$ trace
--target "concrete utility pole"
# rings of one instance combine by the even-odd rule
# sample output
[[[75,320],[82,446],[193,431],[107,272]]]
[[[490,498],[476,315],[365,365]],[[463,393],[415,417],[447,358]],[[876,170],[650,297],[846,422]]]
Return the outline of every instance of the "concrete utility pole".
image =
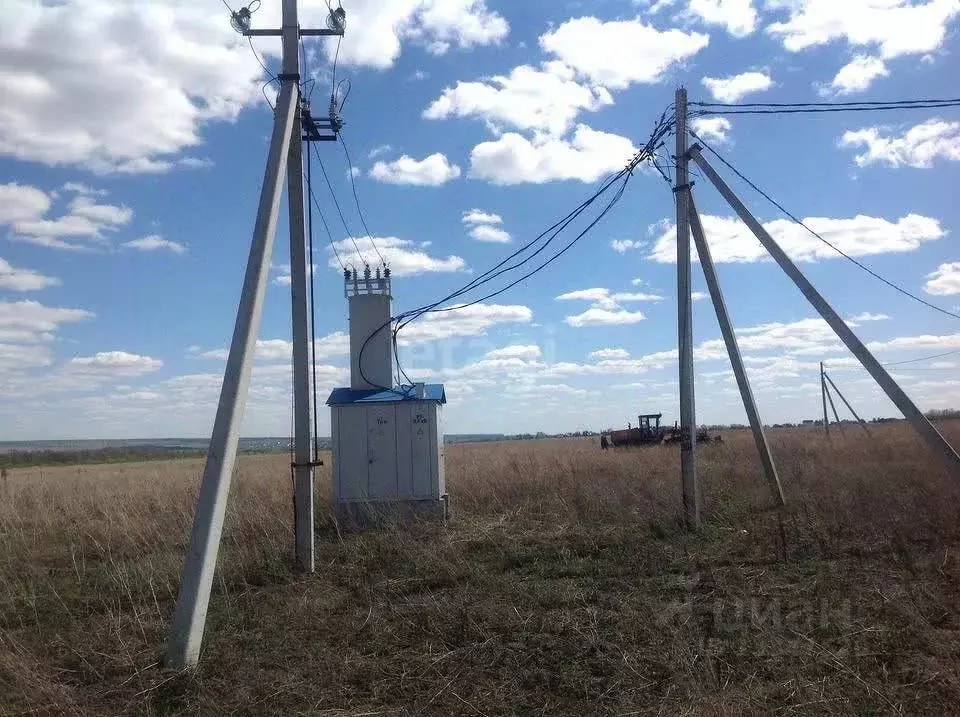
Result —
[[[827,410],[827,393],[824,369],[824,364],[820,361],[820,377],[823,413],[823,424],[827,437],[830,438],[830,432],[828,415]]]
[[[309,335],[304,224],[298,43],[302,35],[343,35],[342,18],[332,29],[301,30],[297,22],[297,0],[284,0],[281,30],[249,30],[249,11],[233,13],[234,27],[248,36],[283,36],[283,66],[273,128],[254,232],[211,440],[201,483],[193,526],[181,576],[180,589],[166,649],[166,666],[173,668],[195,667],[198,663],[251,371],[266,287],[285,171],[289,186],[295,418],[295,447],[296,561],[299,569],[313,571],[313,488],[310,446],[310,388],[307,352]]]
[[[830,385],[856,420],[866,433],[868,437],[872,437],[868,427],[867,427],[866,423],[856,412],[829,376],[824,373],[824,376]]]
[[[678,302],[678,333],[682,488],[685,519],[688,528],[694,530],[699,527],[699,495],[696,471],[695,410],[692,317],[690,229],[690,192],[687,144],[687,91],[681,87],[676,91],[675,100],[676,134],[676,184],[674,191],[676,199]]]
[[[837,313],[810,282],[702,155],[699,144],[695,144],[690,150],[690,156],[758,239],[772,257],[797,286],[807,299],[861,363],[942,462],[948,472],[960,480],[960,456],[931,423]]]
[[[833,413],[836,425],[841,435],[844,436],[845,434],[844,428],[837,412],[829,387],[827,385],[826,390],[826,394],[832,413]],[[824,374],[824,378],[826,378],[826,374]]]
[[[716,313],[718,321],[754,437],[759,456],[774,500],[779,507],[785,504],[783,492],[752,392],[733,329],[700,218],[691,192],[689,200],[689,211],[690,223],[700,262]]]

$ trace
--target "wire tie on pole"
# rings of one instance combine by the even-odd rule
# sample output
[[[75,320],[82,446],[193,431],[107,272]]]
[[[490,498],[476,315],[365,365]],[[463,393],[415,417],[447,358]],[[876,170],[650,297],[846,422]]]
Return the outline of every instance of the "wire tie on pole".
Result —
[[[685,184],[671,188],[674,193],[678,193],[682,191],[690,190],[694,185],[695,187],[695,182],[692,181]]]

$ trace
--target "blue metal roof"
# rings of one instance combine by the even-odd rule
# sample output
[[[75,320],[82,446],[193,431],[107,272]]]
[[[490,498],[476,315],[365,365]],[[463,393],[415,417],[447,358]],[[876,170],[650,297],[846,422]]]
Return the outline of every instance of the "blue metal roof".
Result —
[[[382,389],[362,390],[356,390],[344,387],[334,389],[327,400],[327,405],[346,405],[360,403],[382,403],[412,401],[434,401],[442,404],[446,403],[445,392],[442,384],[424,384],[424,397],[418,397],[415,387],[408,386],[386,390]]]

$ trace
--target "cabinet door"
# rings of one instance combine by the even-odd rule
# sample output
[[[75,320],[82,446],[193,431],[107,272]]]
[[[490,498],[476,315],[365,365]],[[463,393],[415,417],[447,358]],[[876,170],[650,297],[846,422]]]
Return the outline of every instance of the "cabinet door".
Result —
[[[396,463],[396,410],[394,404],[378,404],[367,407],[367,455],[369,466],[369,499],[374,500],[384,500],[395,499],[398,493]]]
[[[434,463],[432,434],[435,430],[435,423],[433,419],[433,413],[429,404],[411,404],[410,419],[411,449],[413,472],[413,493],[415,498],[431,498],[434,494]]]
[[[367,499],[368,493],[367,426],[366,415],[363,408],[355,406],[346,406],[337,409],[338,418],[337,425],[339,440],[339,450],[335,460],[337,473],[340,499],[346,501]]]

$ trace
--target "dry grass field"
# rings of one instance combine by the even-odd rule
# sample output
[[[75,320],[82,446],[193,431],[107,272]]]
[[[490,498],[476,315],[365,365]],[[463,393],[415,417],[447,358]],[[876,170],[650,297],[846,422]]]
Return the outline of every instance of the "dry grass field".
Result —
[[[174,674],[157,666],[176,593],[202,460],[14,469],[0,487],[0,714],[501,715],[955,714],[960,707],[960,490],[902,423],[876,427],[872,442],[850,428],[830,445],[815,430],[775,430],[771,436],[790,506],[772,511],[748,431],[729,433],[724,444],[703,446],[699,459],[705,509],[703,530],[692,536],[681,529],[677,448],[600,451],[594,441],[547,441],[449,446],[447,476],[453,514],[449,524],[393,526],[363,533],[339,532],[328,511],[329,465],[318,474],[318,568],[315,576],[292,576],[291,488],[286,456],[243,456],[239,461],[199,671]],[[960,423],[942,428],[960,446]]]

